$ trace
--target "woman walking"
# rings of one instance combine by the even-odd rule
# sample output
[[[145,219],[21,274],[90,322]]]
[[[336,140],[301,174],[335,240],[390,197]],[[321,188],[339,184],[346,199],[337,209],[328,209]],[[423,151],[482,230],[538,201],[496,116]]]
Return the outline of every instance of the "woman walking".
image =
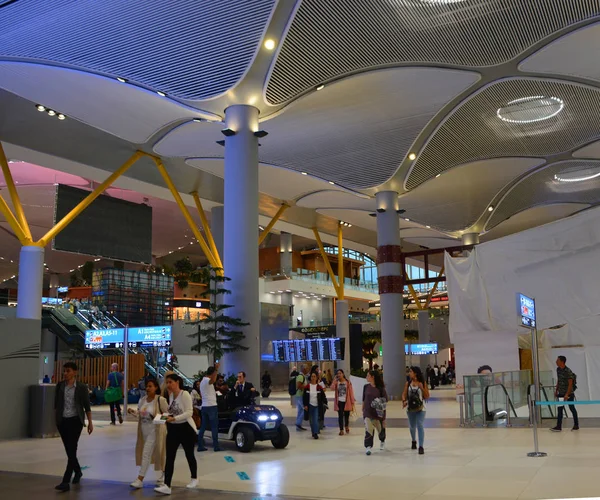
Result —
[[[385,450],[386,431],[383,423],[385,419],[388,397],[381,373],[375,370],[370,370],[367,375],[367,385],[364,386],[363,393],[363,404],[362,408],[365,425],[365,435],[364,444],[367,455],[371,455],[374,442],[374,435],[376,430],[380,441],[380,449]]]
[[[138,402],[138,410],[131,409],[127,412],[138,417],[138,426],[136,448],[136,465],[140,467],[137,479],[130,484],[132,488],[138,489],[143,487],[143,481],[150,464],[153,464],[156,471],[161,471],[161,477],[157,482],[157,486],[162,486],[164,479],[164,472],[166,456],[165,448],[166,432],[165,425],[154,425],[154,418],[158,415],[168,412],[168,402],[160,396],[158,383],[155,379],[151,378],[145,381],[146,395]]]
[[[408,417],[413,450],[417,450],[417,433],[418,435],[418,452],[420,455],[424,454],[424,421],[426,413],[425,401],[429,398],[430,393],[422,372],[418,366],[412,366],[409,371],[410,381],[406,383],[402,396],[403,408],[407,408],[407,413]]]
[[[355,398],[352,384],[345,376],[343,369],[338,369],[334,380],[331,385],[331,389],[334,393],[334,410],[338,413],[339,433],[340,437],[344,435],[344,428],[347,435],[350,431],[349,426],[349,419],[350,413],[353,409],[355,404]]]
[[[193,405],[191,395],[183,389],[183,380],[176,374],[172,373],[166,376],[166,385],[169,395],[168,417],[166,421],[167,434],[166,441],[166,457],[164,485],[155,488],[155,492],[167,495],[171,495],[171,483],[174,470],[174,464],[178,448],[182,444],[191,473],[191,481],[186,487],[191,489],[197,487],[197,464],[194,451],[198,431],[192,417],[193,413]]]
[[[319,423],[319,417],[323,410],[325,396],[324,391],[319,382],[317,372],[312,372],[310,379],[310,383],[306,386],[303,397],[304,410],[308,415],[313,439],[319,439],[319,434],[320,430]]]

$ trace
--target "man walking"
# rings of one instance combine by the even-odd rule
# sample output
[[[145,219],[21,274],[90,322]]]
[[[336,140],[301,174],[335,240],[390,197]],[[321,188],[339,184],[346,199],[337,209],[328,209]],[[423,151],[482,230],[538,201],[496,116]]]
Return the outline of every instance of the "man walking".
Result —
[[[66,362],[63,368],[63,380],[56,387],[54,407],[57,427],[64,445],[68,460],[66,469],[61,483],[55,489],[64,492],[69,491],[72,474],[74,484],[78,484],[83,476],[77,457],[78,442],[85,423],[85,416],[87,416],[88,423],[87,428],[89,435],[93,430],[92,418],[88,390],[86,384],[76,382],[77,366],[74,362]]]
[[[109,373],[106,388],[107,389],[111,387],[115,388],[120,387],[123,395],[126,395],[124,384],[124,376],[118,369],[118,364],[114,362],[111,366],[111,372]],[[111,425],[116,425],[115,418],[115,408],[116,410],[120,425],[123,423],[120,401],[118,400],[109,403],[110,407],[110,411]]]
[[[214,385],[218,375],[217,367],[211,365],[207,371],[200,384],[200,390],[202,402],[201,413],[201,427],[198,436],[198,452],[208,451],[204,444],[204,434],[209,425],[212,433],[213,448],[215,452],[221,451],[218,440],[218,406],[217,397]]]
[[[558,356],[556,361],[557,367],[557,385],[555,391],[555,395],[559,400],[570,401],[574,401],[576,386],[576,376],[566,365],[566,356]],[[556,432],[560,432],[562,429],[563,412],[565,408],[564,406],[558,406],[558,412],[557,425],[549,430]],[[573,431],[579,430],[579,425],[578,414],[575,405],[569,405],[574,421]]]
[[[303,431],[308,430],[302,426],[304,418],[304,405],[303,400],[304,392],[304,388],[306,384],[306,377],[309,372],[309,367],[305,364],[301,369],[302,373],[298,374],[296,378],[296,385],[297,389],[296,396],[297,416],[296,423],[296,429],[299,431]]]

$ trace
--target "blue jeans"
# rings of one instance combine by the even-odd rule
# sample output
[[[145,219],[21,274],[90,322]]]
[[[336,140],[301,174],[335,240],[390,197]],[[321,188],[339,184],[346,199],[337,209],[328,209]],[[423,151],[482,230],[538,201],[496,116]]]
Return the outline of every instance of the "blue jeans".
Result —
[[[219,447],[218,438],[218,406],[201,407],[201,427],[198,436],[198,450],[205,450],[204,441],[204,434],[209,424],[212,433],[213,447],[216,451]]]
[[[302,426],[303,422],[304,414],[303,397],[301,396],[296,396],[296,403],[297,411],[296,426],[298,427]]]
[[[410,432],[412,441],[417,441],[416,435],[418,430],[418,442],[420,447],[424,447],[424,422],[426,411],[422,410],[423,411],[413,412],[409,411],[407,412],[409,423]]]
[[[319,410],[318,406],[308,405],[309,420],[311,429],[311,433],[314,435],[319,434],[320,430],[319,419]]]

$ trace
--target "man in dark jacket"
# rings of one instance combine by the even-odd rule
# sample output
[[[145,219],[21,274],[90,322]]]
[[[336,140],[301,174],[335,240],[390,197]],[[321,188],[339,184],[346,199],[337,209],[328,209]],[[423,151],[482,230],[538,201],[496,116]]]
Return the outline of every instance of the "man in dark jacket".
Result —
[[[80,483],[82,472],[77,457],[78,442],[87,417],[88,422],[87,429],[90,435],[93,430],[92,417],[87,385],[80,382],[76,382],[77,366],[74,362],[66,362],[63,367],[63,376],[64,380],[57,385],[54,404],[57,427],[64,445],[68,460],[62,482],[55,489],[62,491],[69,491],[72,474],[74,484]]]
[[[245,372],[239,372],[236,383],[233,390],[233,406],[236,407],[245,406],[251,404],[251,402],[256,396],[256,390],[252,383],[246,381],[246,376]]]

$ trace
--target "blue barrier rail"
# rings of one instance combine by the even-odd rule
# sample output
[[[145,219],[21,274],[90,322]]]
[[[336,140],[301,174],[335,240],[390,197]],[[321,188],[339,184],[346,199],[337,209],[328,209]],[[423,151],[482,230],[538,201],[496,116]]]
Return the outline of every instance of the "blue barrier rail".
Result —
[[[537,406],[557,406],[580,405],[587,405],[600,404],[600,400],[591,400],[577,401],[579,400],[570,401],[564,400],[566,401],[536,401],[535,404]]]

